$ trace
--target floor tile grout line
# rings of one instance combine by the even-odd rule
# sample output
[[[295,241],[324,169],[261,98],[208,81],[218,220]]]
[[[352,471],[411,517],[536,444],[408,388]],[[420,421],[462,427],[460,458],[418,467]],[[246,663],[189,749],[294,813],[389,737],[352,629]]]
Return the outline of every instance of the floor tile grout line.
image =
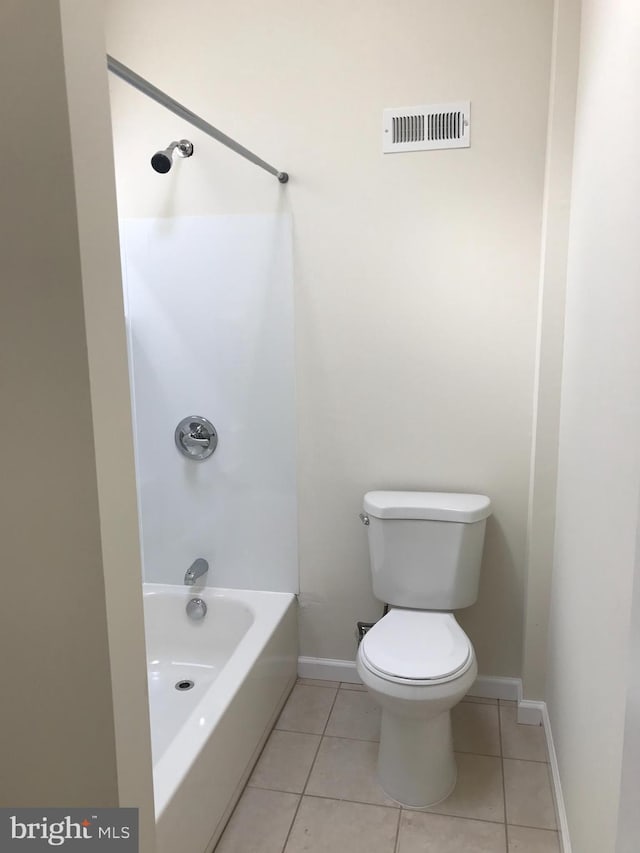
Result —
[[[508,853],[509,843],[508,834],[507,815],[506,792],[503,743],[502,734],[502,730],[501,707],[498,703],[497,712],[499,739],[501,768],[502,786],[503,799],[504,823],[505,853]]]
[[[407,807],[401,805],[391,806],[377,803],[373,803],[340,798],[317,794],[310,794],[306,796],[321,799],[333,800],[339,802],[346,802],[357,805],[366,805],[378,808],[383,808],[399,810],[409,815],[414,814],[434,815],[434,816],[475,822],[492,825],[504,825],[506,821],[491,820],[487,818],[481,818],[455,813],[434,811],[434,807],[423,809]],[[527,824],[511,823],[507,825],[517,827],[558,833],[558,829],[553,829]]]
[[[446,811],[448,812],[436,811],[437,806],[426,809],[414,809],[410,807],[404,810],[409,813],[416,813],[436,815],[442,817],[448,817],[465,820],[473,820],[494,825],[503,826],[505,825],[503,820],[496,820],[489,818],[481,818],[473,817],[456,812]]]
[[[502,737],[502,718],[501,709],[510,709],[511,705],[480,703],[473,703],[463,699],[460,703],[473,704],[483,704],[487,707],[494,707],[497,711],[499,738],[499,751],[496,753],[482,752],[471,750],[465,750],[454,747],[454,752],[458,754],[462,754],[504,758],[506,760],[524,761],[537,764],[550,764],[548,758],[543,759],[527,758],[516,756],[506,755],[503,748]],[[502,703],[513,700],[495,700]],[[535,727],[527,726],[527,728],[537,728]]]
[[[293,689],[297,688],[308,688],[316,690],[338,691],[341,688],[337,687],[333,687],[322,685],[317,685],[307,684],[296,682]]]
[[[494,825],[504,825],[552,833],[558,835],[559,829],[530,824],[509,822],[493,820],[455,813],[447,812],[436,812],[433,807],[428,809],[408,808],[401,805],[391,805],[354,800],[346,798],[333,797],[322,794],[309,794],[305,793],[304,796],[309,798],[326,800],[386,809],[393,811],[401,811],[408,814],[422,814]],[[269,788],[262,786],[252,785],[253,789],[287,794],[302,798],[302,793],[273,788]]]
[[[359,800],[314,793],[310,794],[304,792],[305,797],[346,803],[387,809],[396,811],[401,810],[408,814],[422,814],[471,821],[493,825],[504,825],[504,820],[493,820],[489,818],[479,818],[459,813],[435,811],[437,806],[426,809],[404,807],[400,804],[390,805],[382,803]],[[253,785],[255,789],[272,791],[291,794],[295,796],[302,796],[301,793]],[[557,830],[521,824],[508,824],[533,829],[543,829],[553,832]]]
[[[316,762],[328,725],[338,696],[339,687],[336,692],[330,707],[321,733],[319,742],[305,782],[302,793],[303,797],[306,793],[307,787]]]
[[[422,814],[455,819],[475,821],[486,824],[497,825],[504,825],[504,822],[500,820],[493,820],[489,818],[482,818],[474,817],[456,812],[448,812],[436,811],[437,806],[424,809],[400,806],[406,814]]]
[[[354,736],[326,734],[326,729],[328,725],[328,720],[322,732],[297,729],[279,728],[274,727],[273,731],[283,732],[295,734],[304,734],[323,737],[327,737],[344,740],[369,743],[379,743],[380,739],[353,737]],[[515,761],[526,762],[532,764],[540,764],[549,765],[549,761],[527,758],[522,758],[514,756],[507,756],[503,754],[501,743],[499,752],[495,753],[487,752],[482,752],[459,749],[454,749],[455,754],[468,755],[472,755],[480,757],[497,758],[503,759],[507,761]]]
[[[497,701],[481,701],[469,699],[463,699],[459,701],[462,704],[483,705],[487,707],[494,707],[494,708],[498,707]]]
[[[399,804],[394,806],[378,803],[367,802],[338,797],[321,794],[312,794],[304,793],[305,798],[315,799],[330,800],[336,802],[342,802],[357,805],[369,806],[370,807],[387,809],[393,811],[398,811],[403,807]],[[254,786],[254,789],[271,791],[279,793],[287,793],[296,796],[302,796],[302,794],[289,791],[281,791],[278,789],[265,788]],[[483,821],[490,823],[492,821]]]
[[[303,797],[303,794],[298,794],[298,802],[295,810],[281,850],[281,853],[284,853],[288,843],[292,830],[294,824],[298,814]]]
[[[345,686],[350,682],[337,682],[315,683],[311,684],[307,683],[303,680],[298,679],[294,685],[326,688],[327,689],[334,689],[343,690],[351,692],[367,692],[366,687],[359,685],[352,684],[352,686]],[[317,678],[315,681],[319,681]]]
[[[478,752],[472,751],[464,750],[457,748],[459,749],[454,749],[454,753],[460,755],[472,755],[480,757],[497,758],[501,758],[501,753]]]
[[[295,811],[282,848],[282,853],[285,853],[293,827],[297,818],[303,799],[305,796],[307,788],[324,736],[325,732],[339,692],[339,688],[330,688],[335,690],[335,694],[328,713],[323,730],[321,735],[312,761]]]
[[[530,829],[538,831],[554,833],[554,834],[559,835],[559,829],[551,829],[548,827],[534,826],[534,825],[518,823],[509,823],[506,825],[514,827]]]
[[[269,734],[269,738],[275,731],[314,735],[322,735],[322,732],[280,727],[279,722],[291,698],[296,687],[316,687],[316,685],[311,685],[301,684],[297,680]],[[321,689],[336,691],[336,696],[337,694],[338,688],[328,688],[322,687]],[[332,709],[336,698],[335,694],[330,707]]]
[[[317,731],[305,731],[298,729],[292,729],[278,728],[273,730],[283,732],[298,734],[320,735],[322,738],[325,734]],[[342,735],[326,735],[326,737],[338,737],[347,740],[352,740],[360,742],[379,743],[379,739],[350,737]]]
[[[395,839],[394,849],[394,853],[398,853],[399,847],[399,838],[400,826],[402,815],[402,806],[398,811]]]
[[[424,809],[405,807],[400,804],[390,805],[330,796],[322,794],[309,794],[305,793],[304,796],[315,799],[330,800],[336,802],[343,802],[356,805],[363,805],[395,811],[401,811],[411,814],[421,814],[452,818],[494,825],[500,825],[505,822],[455,813],[434,812],[433,807]],[[507,825],[518,827],[555,833],[559,831],[552,828],[520,823],[511,823]],[[255,789],[287,794],[300,797],[301,793],[260,786],[251,786]]]

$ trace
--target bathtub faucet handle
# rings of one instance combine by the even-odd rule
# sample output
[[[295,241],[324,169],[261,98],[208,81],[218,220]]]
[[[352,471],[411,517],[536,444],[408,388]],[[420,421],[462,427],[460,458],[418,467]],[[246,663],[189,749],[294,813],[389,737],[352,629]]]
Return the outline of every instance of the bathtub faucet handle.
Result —
[[[197,558],[187,570],[184,577],[184,585],[194,585],[196,580],[207,572],[209,568],[208,562],[203,558]]]

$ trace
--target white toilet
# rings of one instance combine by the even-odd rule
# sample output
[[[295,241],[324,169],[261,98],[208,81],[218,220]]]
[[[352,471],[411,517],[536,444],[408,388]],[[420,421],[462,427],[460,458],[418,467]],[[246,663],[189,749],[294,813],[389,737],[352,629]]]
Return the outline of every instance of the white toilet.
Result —
[[[457,774],[451,734],[450,711],[467,692],[478,675],[474,648],[451,611],[472,605],[477,598],[486,520],[491,513],[490,499],[481,495],[448,493],[375,491],[365,494],[362,520],[367,527],[374,595],[391,608],[365,635],[358,649],[356,671],[383,711],[378,763],[379,780],[387,795],[406,806],[427,807],[444,799],[454,790]]]

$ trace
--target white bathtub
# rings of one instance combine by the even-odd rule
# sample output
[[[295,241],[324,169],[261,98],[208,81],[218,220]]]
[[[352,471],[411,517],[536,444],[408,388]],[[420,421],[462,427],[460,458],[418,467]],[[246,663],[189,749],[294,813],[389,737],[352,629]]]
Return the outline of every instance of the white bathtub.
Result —
[[[149,679],[150,708],[157,843],[157,853],[205,853],[213,849],[268,734],[296,678],[297,654],[297,611],[293,594],[153,584],[144,584],[144,603]],[[192,597],[202,597],[209,608],[202,622],[189,620],[184,609]],[[185,692],[175,689],[177,682],[192,680],[195,686]]]

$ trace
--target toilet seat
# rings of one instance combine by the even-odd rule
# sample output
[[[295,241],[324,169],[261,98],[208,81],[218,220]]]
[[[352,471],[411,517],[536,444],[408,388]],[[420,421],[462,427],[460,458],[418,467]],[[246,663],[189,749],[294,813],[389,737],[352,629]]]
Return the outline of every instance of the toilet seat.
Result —
[[[392,609],[367,632],[360,645],[359,653],[362,662],[370,672],[385,680],[407,684],[437,684],[453,680],[459,677],[472,665],[474,657],[470,641],[451,613],[404,609]]]

